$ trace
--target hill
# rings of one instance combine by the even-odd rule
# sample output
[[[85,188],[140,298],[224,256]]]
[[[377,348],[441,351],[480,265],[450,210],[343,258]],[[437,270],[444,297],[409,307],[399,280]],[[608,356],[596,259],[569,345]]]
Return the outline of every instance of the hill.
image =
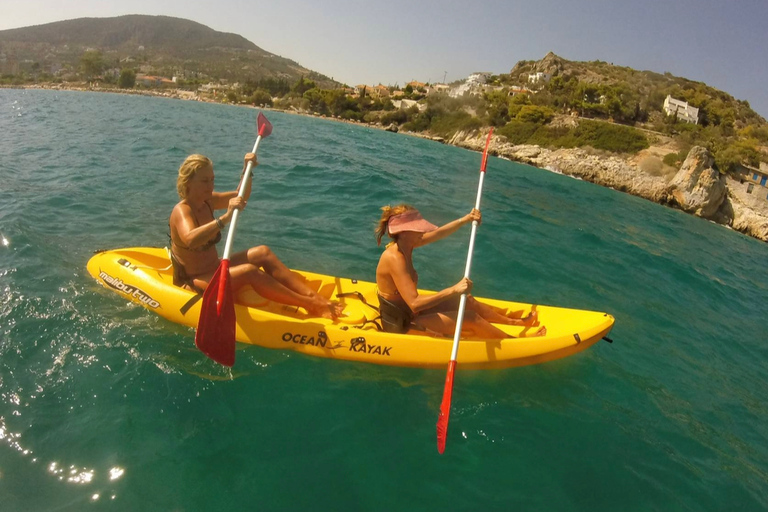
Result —
[[[747,101],[738,100],[729,94],[707,85],[667,73],[662,74],[650,71],[641,71],[600,61],[581,62],[565,60],[551,52],[539,61],[522,61],[517,63],[508,75],[501,75],[501,79],[512,84],[529,84],[528,77],[533,73],[542,72],[550,77],[536,89],[559,106],[591,110],[596,114],[611,115],[617,122],[647,122],[654,112],[661,112],[663,103],[667,95],[687,102],[700,109],[699,122],[702,126],[728,124],[739,130],[750,124],[765,125],[767,121],[753,111]]]
[[[175,76],[188,79],[225,79],[235,81],[271,79],[284,79],[292,83],[304,76],[326,87],[339,85],[328,77],[303,67],[293,61],[268,52],[239,35],[219,32],[199,23],[183,19],[164,16],[128,15],[110,18],[83,18],[21,28],[0,31],[0,74],[22,74],[77,75],[85,72],[82,59],[87,54],[99,59],[102,70],[119,70],[125,68],[137,68],[141,71],[168,77]]]
[[[669,137],[677,151],[665,156],[664,163],[677,168],[691,147],[704,146],[714,154],[719,169],[724,172],[742,172],[744,165],[755,167],[768,160],[768,123],[750,107],[749,103],[708,85],[670,74],[636,70],[599,61],[583,62],[568,61],[550,52],[540,61],[520,61],[508,73],[493,77],[496,84],[511,88],[528,87],[531,93],[517,96],[511,101],[502,98],[488,110],[497,114],[491,120],[510,141],[552,147],[572,147],[590,145],[584,138],[600,139],[605,149],[634,153],[648,144],[647,131]],[[664,110],[664,104],[668,96],[692,106],[690,119]],[[581,121],[584,119],[611,122],[610,126]],[[485,95],[493,101],[493,95]]]

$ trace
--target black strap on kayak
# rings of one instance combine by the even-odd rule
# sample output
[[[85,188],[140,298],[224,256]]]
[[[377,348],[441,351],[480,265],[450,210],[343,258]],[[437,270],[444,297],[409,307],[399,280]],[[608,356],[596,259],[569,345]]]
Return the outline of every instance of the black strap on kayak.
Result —
[[[335,294],[337,298],[343,298],[351,296],[355,296],[364,304],[370,307],[376,311],[380,312],[379,308],[367,302],[367,301],[362,293],[358,291],[353,292],[348,292]]]
[[[375,310],[378,314],[381,310],[377,307],[369,303],[365,298],[363,294],[358,291],[353,292],[348,292],[335,294],[337,298],[343,298],[353,296],[360,300],[364,304]],[[376,327],[378,331],[383,331],[382,326],[376,321],[381,319],[381,314],[372,320],[368,320],[366,316],[361,324],[355,327],[362,328],[369,323],[373,323]]]
[[[184,315],[189,311],[189,309],[203,297],[203,294],[199,293],[197,293],[197,294],[193,296],[180,308],[180,312]]]

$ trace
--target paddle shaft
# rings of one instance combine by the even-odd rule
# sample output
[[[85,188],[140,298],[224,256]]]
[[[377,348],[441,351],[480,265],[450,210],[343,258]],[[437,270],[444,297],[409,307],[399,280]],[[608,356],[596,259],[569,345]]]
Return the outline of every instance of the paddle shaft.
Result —
[[[467,294],[462,293],[459,306],[452,350],[451,355],[451,360],[455,361],[457,358],[460,335],[463,323],[464,315],[466,306]],[[478,222],[473,220],[472,224],[467,259],[464,274],[464,278],[469,278],[471,269]],[[477,196],[475,205],[475,209],[479,210],[480,206],[485,173],[483,170],[480,174]]]
[[[437,444],[439,453],[443,454],[447,438],[447,431],[451,405],[454,375],[457,362],[459,343],[466,306],[467,294],[463,293],[460,298],[459,308],[457,314],[456,325],[451,355],[446,376],[444,391],[437,424]],[[479,211],[487,163],[488,149],[493,131],[492,127],[487,137],[480,170],[480,174],[475,208]],[[478,223],[473,220],[464,277],[469,278]]]
[[[236,325],[236,315],[231,282],[229,278],[230,256],[236,224],[240,211],[236,209],[233,213],[229,229],[223,258],[205,290],[203,295],[195,338],[195,344],[202,352],[215,361],[223,365],[231,367],[235,363]],[[261,139],[268,136],[272,130],[272,126],[263,114],[259,113],[257,117],[258,136],[253,147],[252,153],[256,153]],[[251,179],[252,164],[250,160],[245,167],[238,192],[238,197],[243,197]]]
[[[228,232],[222,259],[228,260],[230,256],[236,225],[240,211],[239,209],[235,209],[233,213]],[[251,178],[252,162],[248,161],[244,174],[244,178],[241,182],[238,192],[238,197],[244,197],[245,191]],[[256,154],[262,136],[259,134],[253,147],[252,153]]]
[[[229,269],[229,261],[236,225],[240,211],[239,209],[235,209],[233,213],[226,240],[225,247],[221,263],[221,272],[228,275]],[[217,297],[217,311],[221,314],[227,292],[227,278],[220,280]],[[252,162],[248,161],[238,192],[238,197],[243,197],[247,186],[251,178]],[[256,153],[262,137],[259,133],[253,147],[252,153]]]

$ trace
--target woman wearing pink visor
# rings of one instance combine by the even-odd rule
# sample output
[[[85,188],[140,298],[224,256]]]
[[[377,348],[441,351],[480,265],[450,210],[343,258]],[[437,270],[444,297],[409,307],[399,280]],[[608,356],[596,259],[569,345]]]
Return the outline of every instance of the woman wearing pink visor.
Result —
[[[481,213],[475,209],[465,216],[439,227],[425,220],[415,208],[402,204],[394,207],[385,206],[375,232],[379,246],[383,237],[386,233],[392,240],[380,257],[376,272],[376,280],[379,297],[382,325],[386,332],[406,333],[410,328],[429,331],[445,336],[453,336],[455,328],[460,296],[471,291],[472,283],[470,279],[464,278],[454,285],[434,294],[420,295],[417,289],[418,275],[413,265],[412,254],[414,249],[442,239],[455,232],[463,225],[470,224],[475,220],[481,223]],[[481,338],[505,338],[510,336],[490,323],[514,325],[535,325],[538,320],[536,312],[523,319],[507,317],[468,295],[463,326]],[[546,328],[542,326],[534,335],[546,335]]]

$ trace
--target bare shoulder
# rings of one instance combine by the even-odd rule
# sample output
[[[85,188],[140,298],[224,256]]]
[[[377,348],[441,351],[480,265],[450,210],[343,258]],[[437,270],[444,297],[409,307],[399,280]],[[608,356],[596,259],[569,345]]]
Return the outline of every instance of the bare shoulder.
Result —
[[[190,206],[186,203],[182,201],[176,204],[173,209],[171,213],[170,218],[171,223],[175,222],[186,217],[192,216],[192,210]]]
[[[390,268],[404,268],[406,263],[405,257],[398,249],[396,245],[391,245],[385,249],[380,259],[380,263]]]

